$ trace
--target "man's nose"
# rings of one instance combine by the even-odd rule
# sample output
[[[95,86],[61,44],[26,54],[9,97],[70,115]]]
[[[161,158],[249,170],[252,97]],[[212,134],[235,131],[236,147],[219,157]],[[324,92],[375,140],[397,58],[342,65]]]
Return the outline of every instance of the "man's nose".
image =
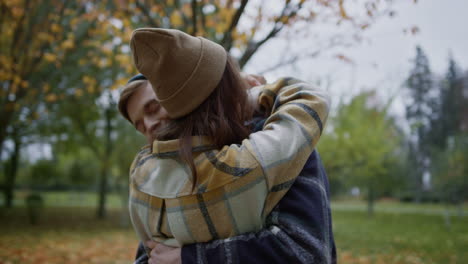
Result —
[[[154,122],[151,118],[147,117],[145,117],[143,121],[144,123],[145,132],[149,131],[149,130],[154,123]]]

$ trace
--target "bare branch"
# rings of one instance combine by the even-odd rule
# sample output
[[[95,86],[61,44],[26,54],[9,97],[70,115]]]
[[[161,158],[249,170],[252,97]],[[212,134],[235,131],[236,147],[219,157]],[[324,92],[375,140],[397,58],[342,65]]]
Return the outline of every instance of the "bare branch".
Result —
[[[151,17],[151,15],[148,10],[149,10],[146,6],[139,1],[135,1],[137,7],[140,9],[147,20],[149,25],[156,28],[160,27],[159,23],[155,22],[157,21]]]
[[[195,36],[197,32],[197,0],[192,0],[191,4],[192,10],[192,25],[193,23],[192,35]]]
[[[283,67],[293,64],[301,60],[316,57],[323,51],[321,50],[316,50],[316,51],[305,54],[297,54],[294,56],[289,57],[289,58],[267,68],[262,70],[263,71],[258,72],[258,74],[263,75],[266,73],[277,69]]]
[[[244,10],[248,2],[248,0],[242,0],[239,8],[234,15],[232,19],[231,23],[229,27],[226,31],[222,40],[220,44],[228,51],[231,49],[233,43],[232,34],[233,31],[237,26],[241,16],[244,12]]]
[[[345,44],[342,42],[337,41],[332,39],[326,44],[322,45],[322,47],[319,47],[314,51],[306,53],[299,53],[291,56],[287,55],[287,59],[280,61],[274,65],[262,70],[258,72],[258,74],[263,75],[268,72],[275,70],[279,68],[294,64],[295,63],[299,61],[307,59],[314,58],[318,56],[322,53],[324,52]],[[289,50],[292,50],[289,46],[285,48],[285,53]]]
[[[244,53],[241,57],[239,61],[240,67],[243,68],[257,50],[265,43],[269,40],[277,35],[283,28],[285,24],[283,21],[284,18],[289,19],[295,16],[302,6],[302,2],[299,3],[295,8],[291,8],[290,1],[286,1],[281,13],[281,15],[277,18],[275,20],[273,27],[269,33],[261,40],[257,42],[250,42],[247,47]]]
[[[29,5],[30,1],[26,1],[25,3],[23,15],[20,18],[14,31],[13,40],[11,43],[10,50],[10,54],[12,54],[14,64],[17,60],[18,58],[16,57],[20,55],[19,54],[15,54],[14,52],[17,46],[20,39],[20,36],[23,32],[22,27],[24,23],[24,20],[29,10]]]
[[[11,11],[6,4],[2,1],[0,3],[0,25],[4,25],[3,24],[4,19],[7,17],[7,14],[10,15],[11,15]],[[1,26],[0,27],[0,36],[2,35],[3,29],[5,27]]]
[[[88,131],[87,132],[86,125],[86,121],[84,121],[81,117],[81,115],[69,115],[71,118],[71,116],[75,118],[73,118],[75,126],[84,138],[88,145],[95,154],[97,157],[102,158],[101,153],[97,147],[98,144],[95,144],[94,139]]]
[[[201,21],[203,32],[206,32],[206,20],[205,13],[203,11],[203,6],[201,6],[200,9]]]
[[[24,76],[28,76],[34,72],[36,68],[37,67],[38,67],[46,51],[50,46],[47,42],[40,47],[39,51],[39,55],[34,58],[29,64],[26,64],[30,66],[29,67],[28,69],[25,65],[24,70]],[[62,23],[64,18],[64,13],[67,7],[69,2],[65,2],[59,12],[59,15],[60,23]],[[82,5],[77,11],[77,15],[80,15],[86,13],[86,10],[84,5]],[[96,24],[96,21],[93,21],[92,24]],[[80,46],[78,45],[73,49],[78,49],[76,48]],[[83,35],[81,39],[84,37]]]

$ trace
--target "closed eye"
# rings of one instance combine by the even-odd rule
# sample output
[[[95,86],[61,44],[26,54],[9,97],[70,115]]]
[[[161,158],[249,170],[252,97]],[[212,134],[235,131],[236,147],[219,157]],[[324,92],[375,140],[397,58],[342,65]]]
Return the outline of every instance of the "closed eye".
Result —
[[[145,105],[144,109],[145,113],[155,113],[159,108],[159,104],[156,100],[152,100],[146,104]]]

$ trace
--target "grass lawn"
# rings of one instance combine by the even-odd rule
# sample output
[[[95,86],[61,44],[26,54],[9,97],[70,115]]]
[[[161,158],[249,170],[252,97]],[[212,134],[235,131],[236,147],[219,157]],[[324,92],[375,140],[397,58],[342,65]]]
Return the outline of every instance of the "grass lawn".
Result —
[[[426,264],[439,263],[468,263],[468,216],[458,217],[454,208],[450,218],[451,228],[446,227],[443,214],[445,209],[439,205],[419,205],[382,202],[376,204],[376,213],[372,218],[367,217],[365,203],[357,201],[332,203],[335,238],[338,249],[339,263],[406,263],[422,263]],[[119,206],[120,202],[117,196],[110,198],[112,205],[106,220],[95,220],[95,198],[83,196],[79,204],[73,203],[74,207],[61,207],[68,201],[75,200],[64,193],[45,195],[45,200],[49,206],[45,209],[38,226],[29,225],[25,208],[20,204],[14,209],[0,211],[0,264],[11,263],[131,263],[138,243],[136,236],[130,226],[122,227],[122,220],[126,219]]]
[[[370,219],[365,211],[341,210],[333,210],[334,231],[339,257],[341,263],[414,263],[430,264],[435,263],[445,264],[452,263],[468,263],[468,217],[451,217],[451,227],[447,229],[442,215],[414,213],[396,213],[378,212]]]
[[[95,220],[95,208],[46,208],[38,225],[34,226],[29,224],[25,208],[18,208],[0,212],[0,264],[13,263],[33,263],[37,264],[46,263],[117,263],[132,263],[138,243],[135,233],[130,226],[122,227],[121,223],[122,217],[121,211],[116,209],[110,210],[106,220]]]

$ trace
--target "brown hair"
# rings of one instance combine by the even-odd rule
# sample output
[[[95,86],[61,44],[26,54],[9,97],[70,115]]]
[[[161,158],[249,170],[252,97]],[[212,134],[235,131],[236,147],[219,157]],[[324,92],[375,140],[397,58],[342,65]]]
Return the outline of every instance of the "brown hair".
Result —
[[[125,117],[131,124],[132,122],[128,114],[127,108],[127,104],[130,98],[140,86],[149,84],[147,80],[137,80],[129,83],[124,86],[121,94],[119,99],[118,106],[119,111],[123,117]]]
[[[156,139],[161,140],[180,139],[180,158],[189,165],[192,171],[193,179],[193,187],[195,187],[197,177],[192,152],[192,136],[207,136],[212,139],[217,148],[227,145],[234,144],[238,144],[249,135],[251,131],[250,127],[246,125],[246,122],[252,119],[253,112],[253,108],[249,103],[246,83],[240,74],[240,70],[234,60],[228,56],[226,66],[221,80],[215,89],[203,103],[191,113],[178,119],[171,120],[165,128],[157,131]]]

